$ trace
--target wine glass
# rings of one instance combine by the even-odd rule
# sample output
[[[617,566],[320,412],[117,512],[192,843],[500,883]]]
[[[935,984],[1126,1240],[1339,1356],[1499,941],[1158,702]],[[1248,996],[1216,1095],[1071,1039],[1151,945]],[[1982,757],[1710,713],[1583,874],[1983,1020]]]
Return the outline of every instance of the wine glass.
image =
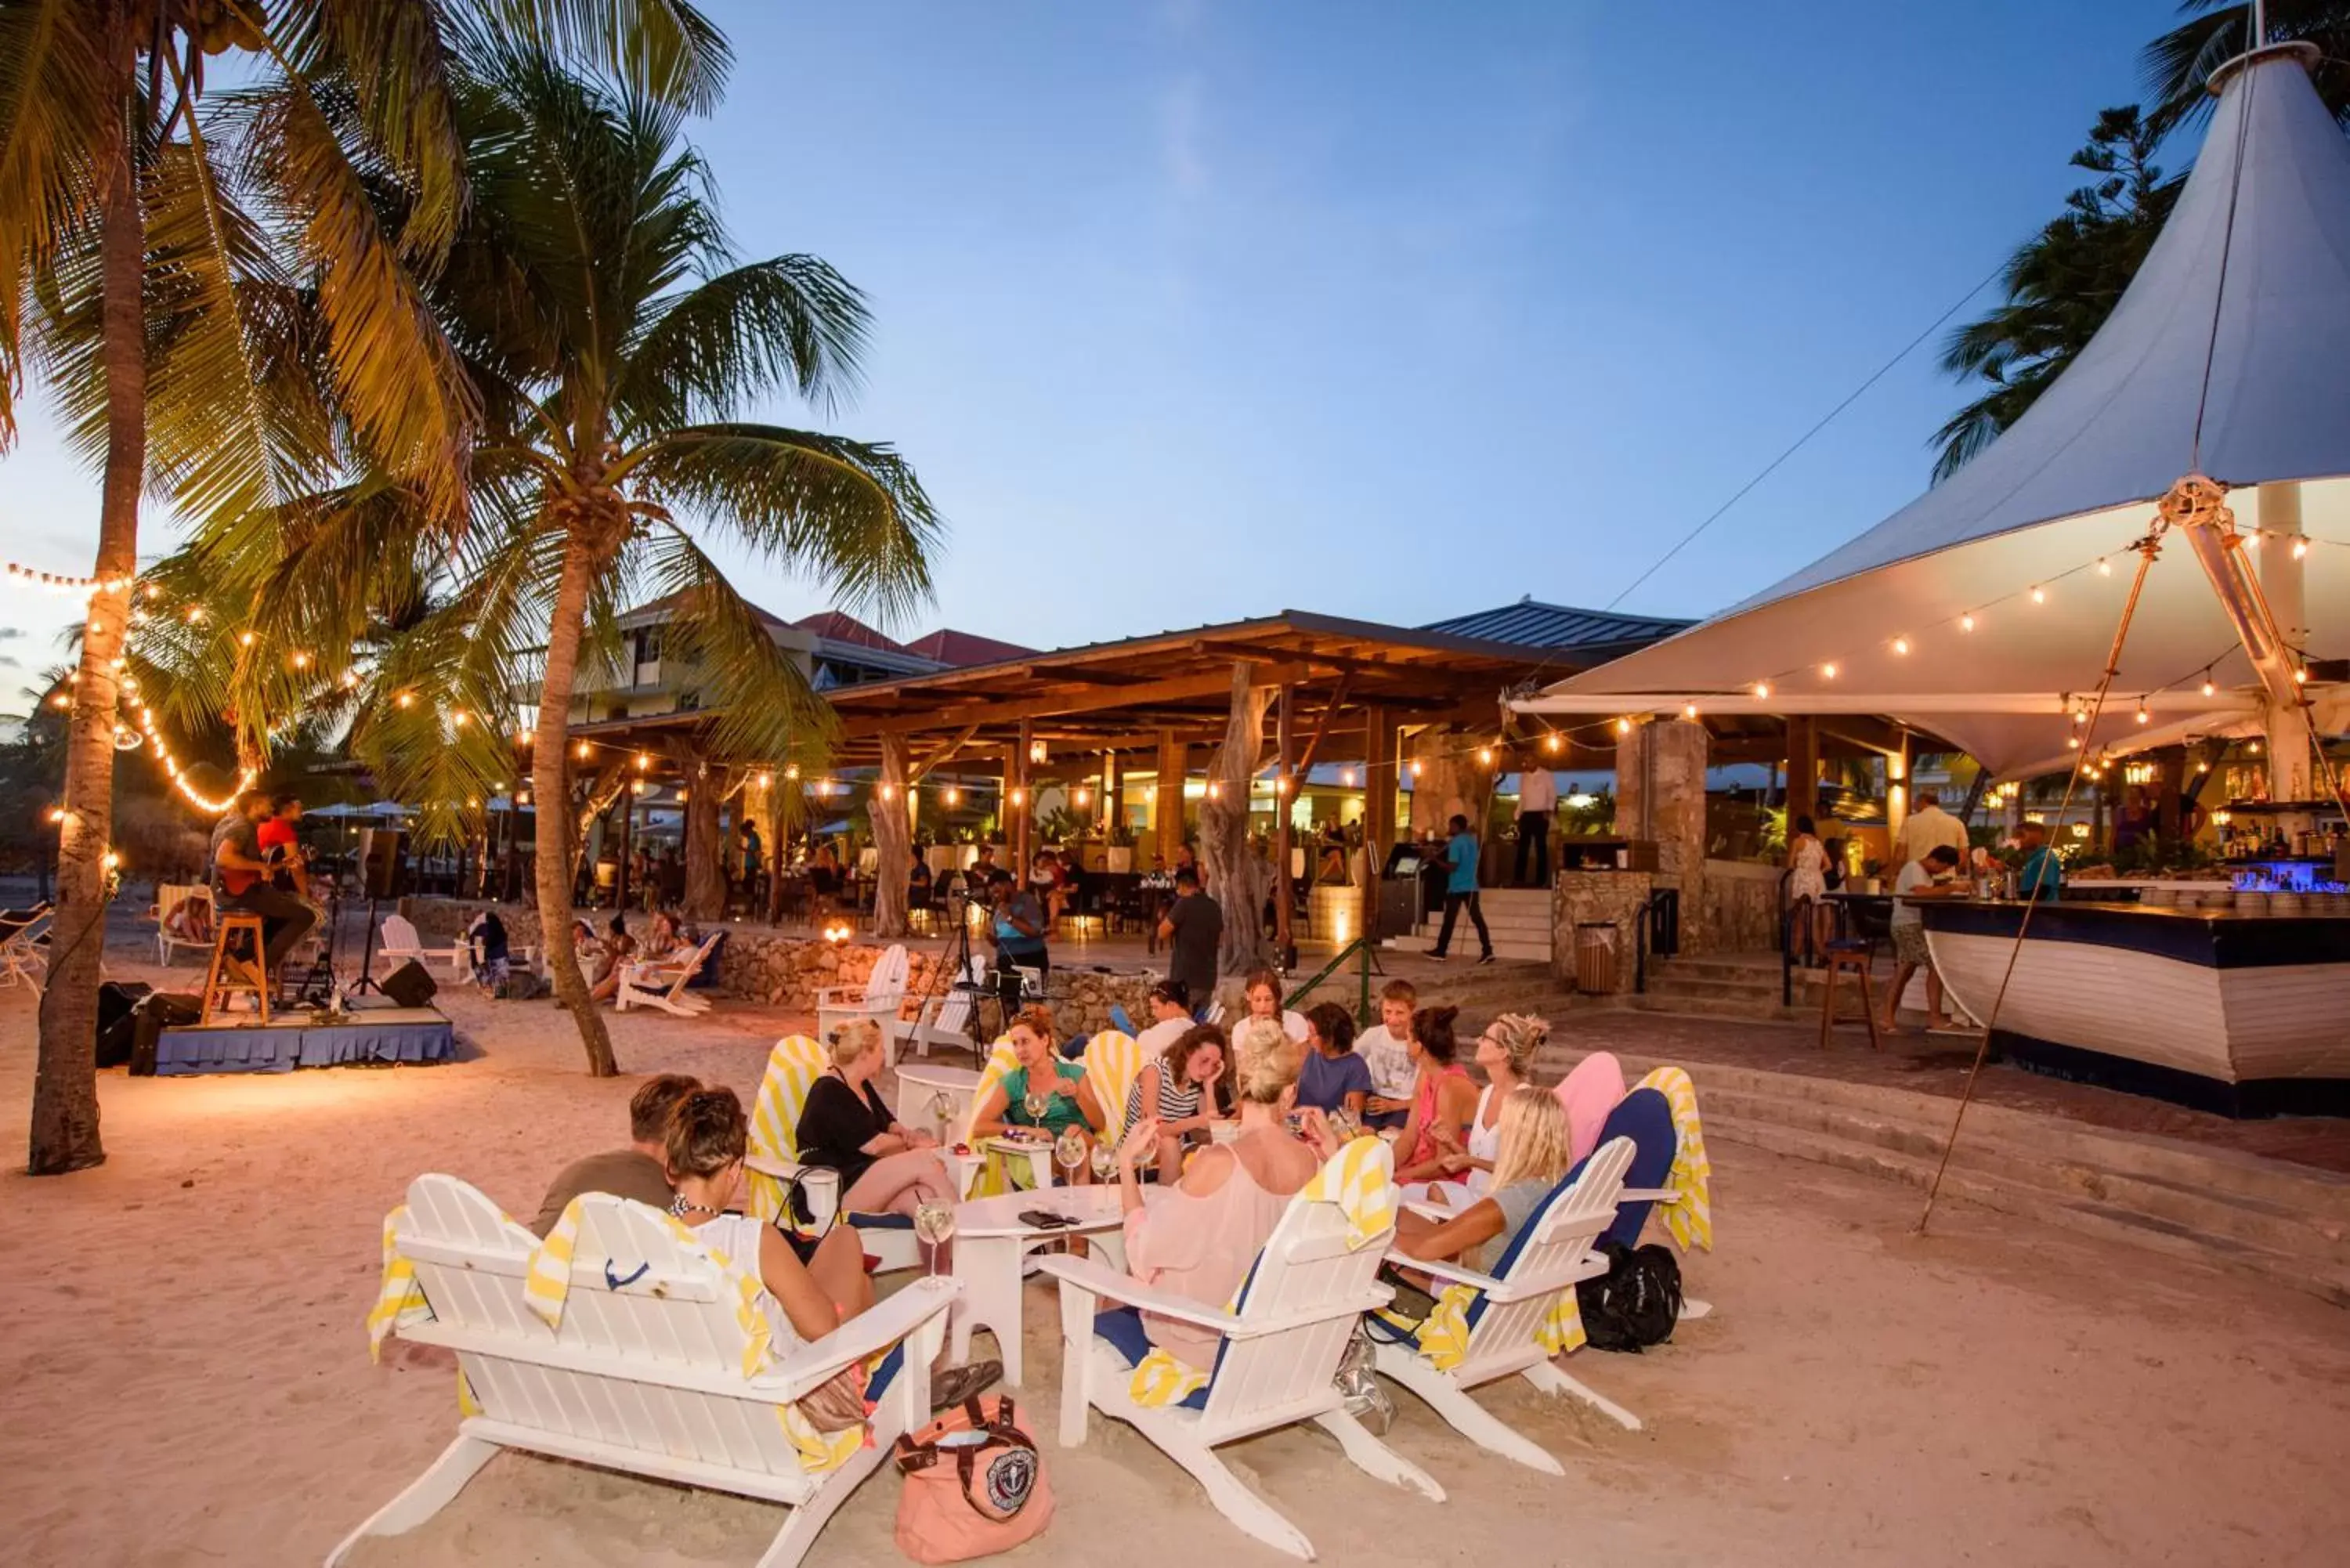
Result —
[[[1116,1152],[1106,1142],[1094,1145],[1091,1153],[1091,1168],[1097,1182],[1108,1182],[1118,1169]]]
[[[937,1142],[942,1148],[948,1145],[951,1121],[957,1107],[954,1098],[941,1089],[933,1093],[925,1108],[934,1125]]]
[[[1033,1127],[1042,1127],[1049,1106],[1049,1097],[1040,1089],[1032,1085],[1024,1096],[1023,1104],[1030,1123]]]
[[[1064,1129],[1055,1139],[1054,1147],[1055,1162],[1064,1172],[1065,1185],[1074,1185],[1077,1171],[1087,1163],[1087,1139],[1074,1126]]]
[[[941,1199],[925,1198],[918,1202],[914,1214],[914,1231],[926,1249],[926,1272],[934,1277],[937,1273],[936,1251],[939,1245],[951,1239],[956,1228],[954,1205]]]

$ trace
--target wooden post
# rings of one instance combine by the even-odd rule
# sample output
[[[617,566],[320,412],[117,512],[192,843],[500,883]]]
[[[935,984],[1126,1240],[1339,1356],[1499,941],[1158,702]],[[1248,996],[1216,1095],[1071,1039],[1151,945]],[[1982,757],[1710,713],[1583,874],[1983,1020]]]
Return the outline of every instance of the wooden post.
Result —
[[[2155,780],[2151,787],[2156,793],[2156,831],[2166,852],[2176,852],[2180,846],[2182,820],[2181,807],[2187,771],[2187,753],[2183,744],[2158,748],[2151,759],[2155,764]]]
[[[1106,748],[1102,753],[1100,818],[1105,856],[1104,864],[1107,866],[1107,851],[1114,843],[1118,830],[1123,826],[1123,815],[1117,753]]]
[[[1363,769],[1365,794],[1362,822],[1363,876],[1357,935],[1369,940],[1376,932],[1384,851],[1393,829],[1398,786],[1394,770],[1393,730],[1386,709],[1375,707],[1366,711]]]
[[[1816,818],[1818,812],[1818,733],[1816,719],[1806,714],[1786,718],[1787,771],[1785,798],[1790,836],[1796,818],[1807,816]]]
[[[1289,774],[1294,750],[1294,687],[1284,684],[1279,690],[1277,700],[1274,852],[1274,941],[1276,952],[1284,961],[1294,941],[1293,919],[1294,890],[1291,849],[1293,833],[1291,805],[1297,785]]]
[[[1912,741],[1906,730],[1900,736],[1897,750],[1887,753],[1887,817],[1888,853],[1898,841],[1912,803],[1913,785],[1910,777],[1912,759]]]
[[[1183,792],[1188,768],[1188,748],[1172,730],[1159,731],[1154,816],[1158,856],[1162,866],[1171,873],[1184,841],[1185,800]]]
[[[1021,722],[1013,757],[1012,788],[1007,794],[1013,814],[1010,830],[1011,867],[1015,883],[1025,888],[1032,858],[1033,795],[1030,789],[1029,757],[1033,733],[1033,722],[1024,718]]]

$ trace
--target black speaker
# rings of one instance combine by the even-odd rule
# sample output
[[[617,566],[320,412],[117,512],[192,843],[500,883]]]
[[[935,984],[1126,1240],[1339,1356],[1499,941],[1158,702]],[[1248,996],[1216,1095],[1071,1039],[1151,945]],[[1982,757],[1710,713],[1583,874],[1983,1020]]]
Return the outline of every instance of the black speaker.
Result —
[[[140,982],[104,981],[99,988],[97,1012],[97,1064],[102,1068],[126,1065],[131,1061],[135,1039],[134,1013],[140,1001],[151,992],[151,986]]]
[[[438,989],[431,976],[420,963],[411,959],[387,976],[380,983],[381,993],[404,1009],[428,1007]]]
[[[404,853],[404,830],[395,828],[362,829],[360,849],[363,892],[370,898],[389,899],[402,897],[406,891],[406,860]]]

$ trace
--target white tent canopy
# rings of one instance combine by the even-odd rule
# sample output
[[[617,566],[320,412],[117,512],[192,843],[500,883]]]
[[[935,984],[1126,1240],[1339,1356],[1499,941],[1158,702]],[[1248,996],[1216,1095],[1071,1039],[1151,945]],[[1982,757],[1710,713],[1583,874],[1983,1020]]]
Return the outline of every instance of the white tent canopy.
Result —
[[[2262,571],[2286,626],[2305,630],[2311,657],[2350,652],[2350,142],[2316,98],[2298,47],[2259,50],[2227,76],[2205,147],[2163,234],[2103,328],[2021,421],[1948,482],[1773,588],[1677,637],[1562,682],[1514,706],[1537,714],[1670,711],[1691,701],[1711,712],[1880,712],[1950,738],[2002,775],[2064,766],[2071,701],[2096,691],[2156,500],[2190,471],[2228,483],[2239,526],[2305,531],[2305,559],[2287,536],[2263,540]],[[2257,725],[2262,701],[2232,623],[2184,539],[2172,535],[2148,575],[2097,740],[2116,748]],[[2330,693],[2320,722],[2341,728],[2343,702]]]

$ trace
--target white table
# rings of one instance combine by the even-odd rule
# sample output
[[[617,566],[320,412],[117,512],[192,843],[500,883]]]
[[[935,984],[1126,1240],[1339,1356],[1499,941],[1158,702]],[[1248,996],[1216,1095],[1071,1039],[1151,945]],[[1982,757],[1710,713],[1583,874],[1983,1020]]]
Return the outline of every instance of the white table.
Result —
[[[950,1360],[967,1361],[972,1328],[983,1325],[994,1332],[1006,1386],[1019,1387],[1023,1374],[1023,1284],[1026,1255],[1040,1245],[1068,1236],[1088,1236],[1114,1268],[1125,1267],[1119,1189],[1116,1183],[1014,1192],[964,1202],[957,1205],[953,1273],[962,1285],[950,1317]],[[1018,1218],[1024,1210],[1076,1216],[1076,1225],[1044,1231],[1027,1225]]]

